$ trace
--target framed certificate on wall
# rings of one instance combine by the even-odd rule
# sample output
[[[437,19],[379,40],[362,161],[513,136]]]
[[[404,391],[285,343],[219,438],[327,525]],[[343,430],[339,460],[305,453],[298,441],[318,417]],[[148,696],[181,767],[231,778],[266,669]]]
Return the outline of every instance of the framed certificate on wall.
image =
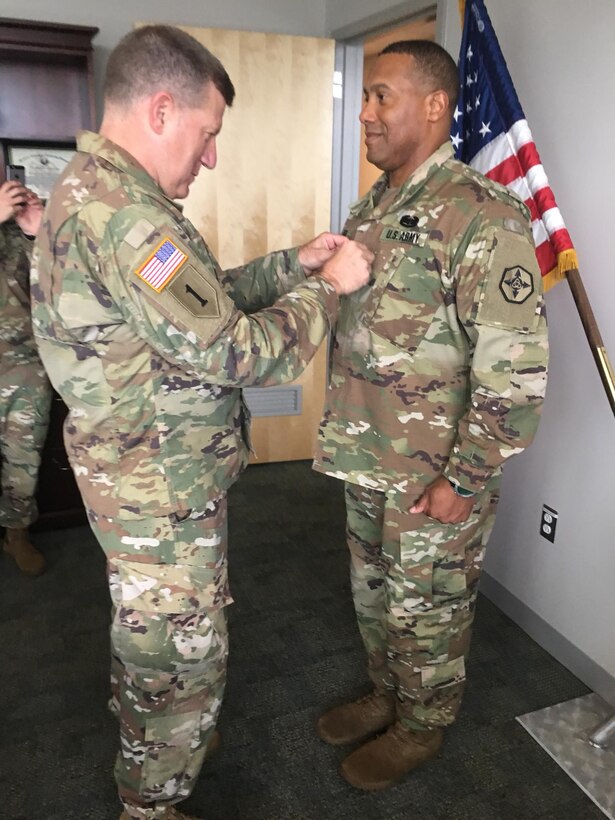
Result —
[[[7,145],[8,160],[10,164],[23,166],[25,170],[25,185],[42,199],[47,200],[56,181],[74,154],[74,148],[48,147],[37,145],[20,145]]]

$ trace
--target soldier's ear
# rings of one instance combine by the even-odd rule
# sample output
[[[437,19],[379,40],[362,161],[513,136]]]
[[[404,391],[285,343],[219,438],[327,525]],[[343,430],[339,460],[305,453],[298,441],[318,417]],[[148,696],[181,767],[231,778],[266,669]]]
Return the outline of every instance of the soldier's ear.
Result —
[[[428,94],[426,98],[427,114],[428,121],[434,123],[438,122],[447,115],[449,102],[448,94],[444,90],[440,89]]]
[[[149,124],[154,133],[160,136],[164,133],[174,109],[174,101],[172,96],[166,91],[160,91],[150,97],[148,107]]]

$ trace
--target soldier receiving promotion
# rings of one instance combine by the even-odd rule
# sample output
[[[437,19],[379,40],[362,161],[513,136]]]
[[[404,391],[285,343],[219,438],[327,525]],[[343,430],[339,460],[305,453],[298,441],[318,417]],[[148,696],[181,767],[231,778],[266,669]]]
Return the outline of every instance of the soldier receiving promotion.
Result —
[[[42,203],[18,181],[10,180],[0,186],[0,439],[2,494],[0,498],[0,524],[5,530],[3,551],[12,557],[22,572],[33,576],[40,575],[46,568],[45,558],[32,544],[27,528],[37,519],[37,508],[35,495],[42,450],[48,429],[51,388],[38,355],[33,335],[30,308],[29,267],[34,235],[41,223]]]
[[[121,746],[115,770],[124,819],[185,818],[175,804],[190,794],[207,751],[217,742],[215,727],[224,691],[227,653],[225,608],[231,601],[227,576],[226,491],[247,463],[247,419],[240,386],[276,384],[298,377],[321,343],[338,312],[339,296],[366,283],[373,255],[362,244],[326,233],[301,248],[277,252],[235,270],[222,271],[198,232],[172,200],[184,198],[201,167],[213,168],[225,108],[233,103],[234,87],[221,63],[188,34],[166,26],[146,26],[128,34],[110,55],[105,79],[105,113],[99,134],[81,133],[76,154],[56,186],[47,209],[32,271],[33,318],[41,355],[53,383],[70,409],[64,430],[67,450],[95,534],[106,554],[114,616],[111,630],[113,707],[120,717]]]
[[[344,233],[365,243],[375,254],[372,285],[344,298],[335,332],[329,384],[314,468],[345,481],[352,594],[373,690],[360,700],[333,708],[318,720],[319,737],[333,745],[362,744],[345,759],[340,772],[351,785],[366,790],[387,788],[439,752],[444,728],[453,722],[460,706],[479,578],[486,544],[493,524],[503,463],[529,445],[537,426],[546,384],[547,332],[540,279],[526,207],[507,190],[454,159],[448,136],[459,85],[454,60],[439,46],[429,41],[402,41],[386,47],[376,60],[367,82],[361,116],[369,160],[385,173],[351,210]]]

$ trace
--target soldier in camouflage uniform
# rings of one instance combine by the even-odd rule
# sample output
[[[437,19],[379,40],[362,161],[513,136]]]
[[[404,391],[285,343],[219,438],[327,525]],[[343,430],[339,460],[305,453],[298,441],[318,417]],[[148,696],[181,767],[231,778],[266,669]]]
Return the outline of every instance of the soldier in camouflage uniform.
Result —
[[[94,531],[106,555],[114,614],[111,630],[113,705],[120,717],[121,747],[115,769],[124,818],[184,818],[174,804],[190,794],[211,740],[224,692],[227,651],[225,608],[231,601],[227,577],[226,491],[247,463],[247,418],[239,387],[277,384],[299,376],[337,317],[339,296],[367,282],[372,254],[363,245],[326,233],[299,249],[274,253],[238,269],[222,271],[204,241],[173,200],[185,197],[202,165],[213,169],[224,110],[234,99],[233,85],[220,62],[188,34],[166,26],[147,26],[128,34],[109,57],[105,84],[105,113],[100,134],[80,133],[76,155],[57,184],[47,208],[33,264],[32,283],[34,327],[41,355],[52,382],[70,409],[64,430],[67,450]]]
[[[361,117],[369,160],[386,173],[352,209],[344,233],[365,242],[376,254],[373,285],[344,299],[334,338],[329,389],[319,435],[315,469],[345,480],[352,594],[374,689],[366,698],[331,709],[317,722],[320,738],[337,745],[368,740],[343,761],[341,773],[354,786],[364,789],[384,789],[436,754],[442,742],[442,728],[454,722],[461,699],[481,565],[494,517],[503,462],[529,445],[537,425],[546,383],[547,336],[543,301],[527,208],[507,190],[454,159],[448,136],[458,88],[456,65],[445,51],[430,41],[406,41],[388,46],[377,59],[368,79]]]
[[[42,213],[41,203],[17,181],[9,181],[0,186],[0,437],[2,495],[0,499],[0,526],[5,527],[4,552],[13,557],[20,569],[28,575],[40,575],[47,567],[44,557],[31,542],[27,529],[37,516],[35,494],[41,453],[45,440],[48,425],[51,389],[37,352],[32,332],[29,291],[29,259],[33,242],[32,237],[39,227]]]

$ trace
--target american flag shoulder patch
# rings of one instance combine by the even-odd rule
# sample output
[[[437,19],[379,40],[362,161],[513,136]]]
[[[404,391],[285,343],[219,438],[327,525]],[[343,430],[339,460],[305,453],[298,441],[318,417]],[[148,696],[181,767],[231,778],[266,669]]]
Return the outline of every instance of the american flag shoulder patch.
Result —
[[[157,292],[161,292],[188,258],[186,254],[166,236],[155,250],[135,272],[137,276],[144,281]]]

